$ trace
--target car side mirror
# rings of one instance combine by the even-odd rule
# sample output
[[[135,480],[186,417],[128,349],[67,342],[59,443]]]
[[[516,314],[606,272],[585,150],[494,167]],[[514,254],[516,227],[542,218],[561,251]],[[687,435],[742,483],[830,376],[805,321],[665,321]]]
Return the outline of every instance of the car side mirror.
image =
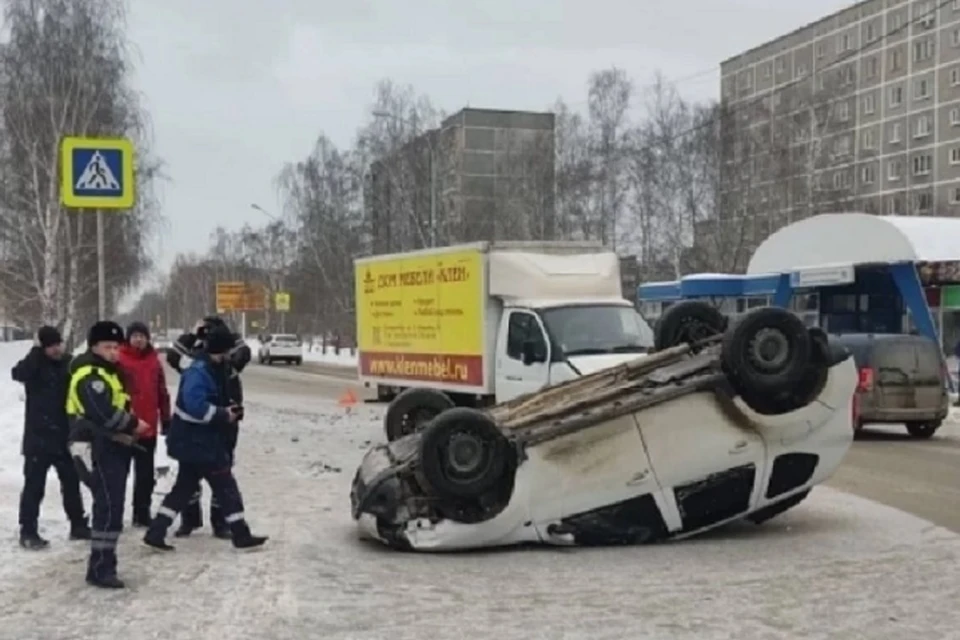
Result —
[[[523,342],[522,353],[523,362],[526,366],[535,363],[546,361],[546,356],[541,342],[534,340],[527,340]]]

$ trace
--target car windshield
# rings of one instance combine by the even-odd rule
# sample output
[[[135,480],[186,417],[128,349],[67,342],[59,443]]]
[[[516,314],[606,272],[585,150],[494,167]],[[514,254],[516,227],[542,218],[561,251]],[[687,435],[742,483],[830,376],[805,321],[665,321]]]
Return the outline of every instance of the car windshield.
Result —
[[[643,353],[653,346],[653,333],[646,321],[632,307],[612,305],[581,305],[540,310],[540,315],[555,344],[559,346],[567,356],[578,355],[621,353]]]

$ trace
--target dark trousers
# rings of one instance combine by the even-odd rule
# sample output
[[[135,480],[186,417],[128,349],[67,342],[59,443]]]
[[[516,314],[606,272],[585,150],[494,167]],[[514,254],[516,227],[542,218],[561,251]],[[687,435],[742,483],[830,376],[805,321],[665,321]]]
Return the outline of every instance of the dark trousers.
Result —
[[[133,494],[132,503],[134,520],[145,524],[149,524],[153,493],[155,486],[155,456],[157,441],[153,440],[139,440],[137,445],[143,449],[134,448],[132,456],[134,475]]]
[[[84,523],[86,518],[79,486],[79,477],[70,457],[65,451],[63,455],[39,455],[25,456],[23,470],[24,484],[20,499],[19,522],[22,533],[35,534],[37,530],[40,507],[44,497],[47,477],[50,467],[54,467],[59,479],[64,511],[72,525],[76,526]]]
[[[93,502],[91,534],[91,552],[88,565],[88,578],[101,579],[116,575],[117,567],[116,548],[123,525],[124,506],[126,498],[126,486],[132,455],[132,449],[118,443],[99,437],[94,439],[92,447],[92,480]]]
[[[162,528],[164,533],[179,513],[187,518],[186,510],[197,492],[201,480],[205,480],[209,485],[223,515],[223,521],[235,536],[239,532],[248,531],[244,516],[242,498],[236,480],[229,467],[218,468],[181,462],[178,469],[178,474],[172,489],[165,497],[158,511],[152,526]]]
[[[194,490],[192,493],[188,504],[181,514],[182,523],[184,527],[193,528],[199,528],[203,526],[202,507],[202,496],[203,492],[199,480]],[[210,519],[211,527],[214,531],[225,530],[227,526],[222,509],[221,509],[215,492],[212,493],[210,504]]]

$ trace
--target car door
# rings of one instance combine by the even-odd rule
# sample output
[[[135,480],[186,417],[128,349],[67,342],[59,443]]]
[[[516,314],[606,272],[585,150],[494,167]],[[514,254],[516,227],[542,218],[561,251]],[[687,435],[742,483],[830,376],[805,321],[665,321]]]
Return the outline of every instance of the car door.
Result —
[[[636,416],[653,471],[668,504],[664,514],[671,531],[693,531],[747,512],[760,500],[766,455],[766,446],[760,434],[749,427],[738,423],[735,411],[726,411],[714,393],[702,391],[637,412]]]
[[[509,310],[509,316],[502,326],[496,363],[496,398],[498,402],[504,402],[521,395],[539,390],[546,386],[549,379],[550,346],[540,319],[537,315],[526,310]],[[529,358],[531,348],[536,353],[535,357]]]

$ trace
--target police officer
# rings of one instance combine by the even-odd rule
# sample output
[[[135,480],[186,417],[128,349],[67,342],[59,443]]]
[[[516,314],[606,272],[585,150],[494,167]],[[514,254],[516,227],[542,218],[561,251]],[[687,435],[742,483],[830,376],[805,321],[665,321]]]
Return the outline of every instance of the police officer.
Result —
[[[251,548],[263,545],[267,536],[253,536],[245,520],[242,498],[231,469],[233,457],[229,440],[229,428],[237,421],[242,408],[231,401],[217,371],[228,366],[227,354],[234,344],[233,334],[224,325],[209,328],[205,340],[205,352],[196,354],[191,364],[182,374],[167,440],[168,455],[179,461],[178,475],[173,487],[164,499],[143,540],[145,544],[160,550],[174,550],[165,540],[166,533],[175,518],[188,504],[201,479],[208,483],[222,510],[235,548]]]
[[[235,405],[243,407],[243,389],[239,375],[251,359],[252,354],[240,335],[232,333],[233,342],[223,366],[215,368],[215,373],[219,378],[218,383],[226,386],[229,398]],[[169,365],[180,373],[184,361],[191,361],[204,351],[208,332],[215,327],[227,328],[225,322],[217,316],[209,316],[199,322],[193,333],[182,334],[175,342],[167,357]],[[190,535],[194,529],[202,527],[202,511],[201,506],[202,490],[199,484],[192,494],[188,504],[181,514],[181,525],[175,533],[175,537],[185,537]],[[214,536],[221,539],[231,539],[231,534],[215,495],[211,496],[210,519]],[[243,418],[242,411],[236,421],[224,426],[228,447],[232,457],[236,447],[239,433],[238,424]]]
[[[120,589],[126,585],[117,577],[116,547],[122,527],[127,477],[136,438],[148,434],[151,426],[130,413],[130,398],[125,390],[116,364],[124,335],[120,326],[110,321],[97,321],[88,332],[87,351],[73,360],[67,394],[66,409],[71,422],[71,439],[73,443],[90,442],[92,446],[92,465],[88,473],[93,495],[91,548],[86,577],[87,583],[101,588]]]

